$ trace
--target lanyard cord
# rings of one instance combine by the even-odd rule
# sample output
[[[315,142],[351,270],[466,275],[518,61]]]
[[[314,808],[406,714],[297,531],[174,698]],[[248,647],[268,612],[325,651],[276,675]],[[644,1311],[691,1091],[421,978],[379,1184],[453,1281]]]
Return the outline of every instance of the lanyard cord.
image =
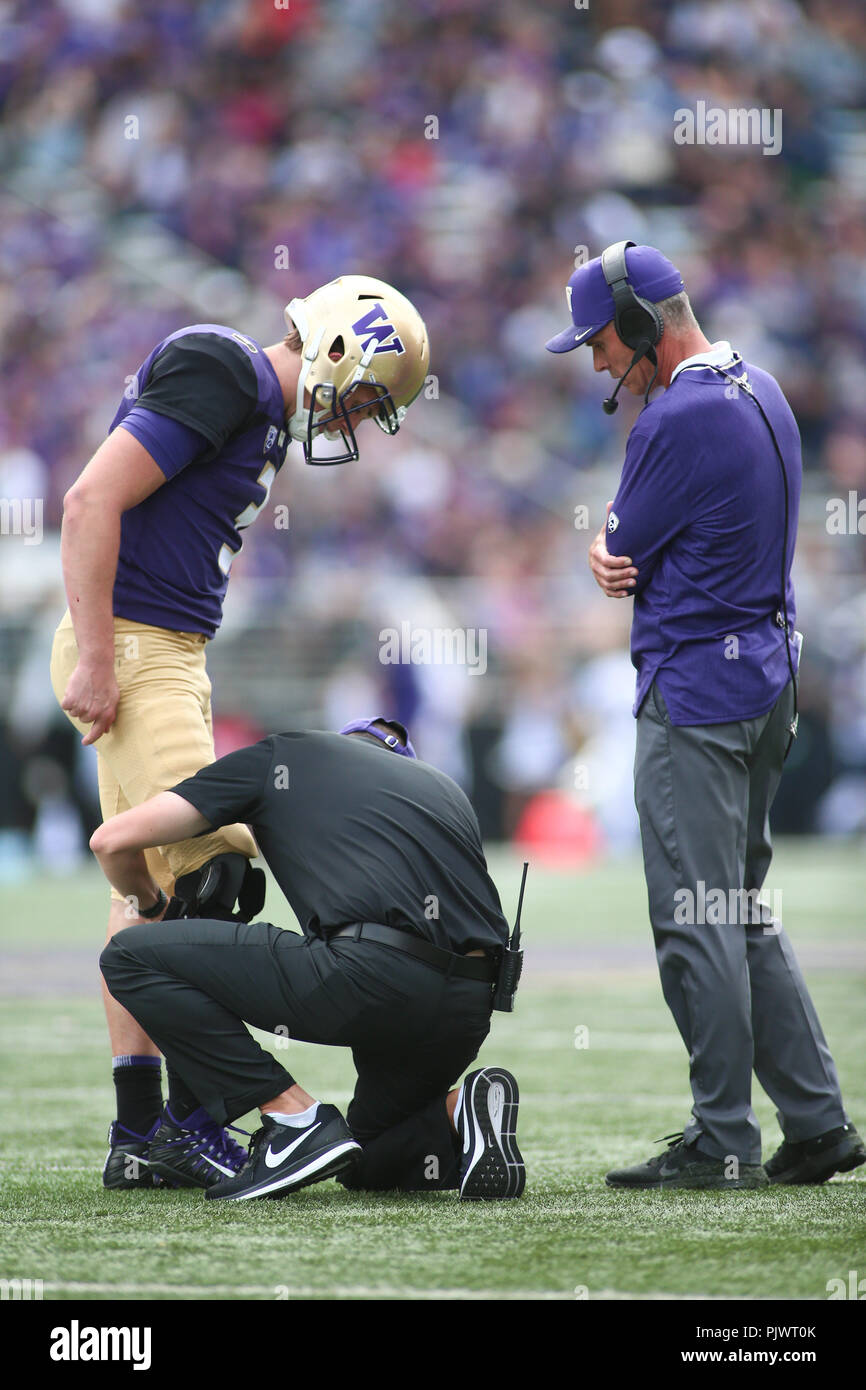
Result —
[[[781,566],[781,612],[776,612],[776,622],[779,627],[784,625],[786,652],[793,692],[793,712],[791,721],[788,726],[789,736],[783,761],[787,758],[794,740],[797,736],[799,719],[797,685],[791,651],[790,626],[787,607],[787,539],[789,520],[789,494],[787,476],[783,456],[773,427],[744,372],[742,377],[735,377],[720,367],[704,362],[712,370],[732,383],[736,391],[743,390],[756,406],[769,430],[781,470],[784,495],[784,527]],[[742,359],[735,353],[735,361],[741,363]]]

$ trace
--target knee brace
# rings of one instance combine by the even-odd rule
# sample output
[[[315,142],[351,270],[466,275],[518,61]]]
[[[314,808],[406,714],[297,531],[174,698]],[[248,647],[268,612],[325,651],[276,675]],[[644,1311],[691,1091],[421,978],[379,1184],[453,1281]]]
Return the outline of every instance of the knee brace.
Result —
[[[265,899],[265,875],[261,869],[253,868],[248,858],[238,853],[228,853],[217,856],[198,869],[177,879],[173,896],[162,920],[196,917],[248,923],[262,911]]]

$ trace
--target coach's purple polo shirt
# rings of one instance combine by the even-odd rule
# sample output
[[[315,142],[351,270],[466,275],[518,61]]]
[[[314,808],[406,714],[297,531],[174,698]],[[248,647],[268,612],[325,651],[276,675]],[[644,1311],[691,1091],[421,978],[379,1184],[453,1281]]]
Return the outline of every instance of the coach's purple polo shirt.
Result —
[[[282,391],[272,364],[256,341],[222,325],[198,324],[183,329],[158,344],[141,365],[110,426],[125,428],[145,446],[168,480],[140,504],[124,512],[113,602],[114,615],[173,630],[213,635],[219,626],[232,558],[241,549],[243,532],[267,502],[270,486],[283,463],[288,442]]]
[[[795,547],[802,469],[798,427],[779,385],[771,375],[734,357],[728,342],[678,364],[668,389],[644,408],[629,435],[624,466],[608,522],[607,547],[610,554],[631,556],[637,573],[630,652],[637,671],[635,716],[655,679],[675,725],[708,724],[753,718],[767,712],[790,679],[784,632],[778,623],[784,523],[784,491],[779,461],[768,428],[753,401],[705,364],[711,362],[747,379],[773,426],[785,462],[789,497],[786,592],[792,632],[796,610],[790,572]]]

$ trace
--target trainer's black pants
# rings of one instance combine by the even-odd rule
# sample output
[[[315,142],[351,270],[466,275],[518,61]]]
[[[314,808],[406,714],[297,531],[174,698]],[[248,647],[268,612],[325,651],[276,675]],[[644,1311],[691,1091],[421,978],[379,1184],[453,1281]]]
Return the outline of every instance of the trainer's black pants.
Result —
[[[264,922],[241,924],[195,919],[129,927],[113,936],[99,962],[110,993],[131,1013],[216,1121],[226,1124],[295,1084],[290,1073],[252,1038],[244,1023],[287,1039],[351,1048],[358,1076],[347,1120],[364,1153],[344,1184],[353,1188],[418,1190],[455,1187],[458,1181],[457,1144],[445,1110],[445,1095],[476,1055],[490,1027],[491,985],[446,975],[434,967],[389,946],[345,937],[329,942],[282,930]]]

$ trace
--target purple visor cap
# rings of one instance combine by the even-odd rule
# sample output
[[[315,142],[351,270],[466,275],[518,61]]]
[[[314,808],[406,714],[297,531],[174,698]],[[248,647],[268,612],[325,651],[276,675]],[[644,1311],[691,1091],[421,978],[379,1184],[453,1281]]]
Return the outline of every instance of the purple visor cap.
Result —
[[[572,323],[545,344],[548,351],[560,353],[572,350],[599,332],[615,318],[613,295],[602,270],[601,256],[577,268],[566,286],[566,297],[572,314]],[[656,303],[684,291],[684,283],[680,272],[662,253],[650,246],[628,247],[625,253],[629,284],[640,298]]]
[[[395,752],[401,755],[416,759],[417,755],[409,739],[407,730],[403,725],[394,720],[387,720],[380,715],[371,719],[360,719],[347,724],[338,732],[342,735],[358,732],[366,732],[376,737]],[[386,724],[397,732],[389,735],[384,731],[373,726],[378,722]],[[403,744],[398,737],[398,733],[403,738]]]

